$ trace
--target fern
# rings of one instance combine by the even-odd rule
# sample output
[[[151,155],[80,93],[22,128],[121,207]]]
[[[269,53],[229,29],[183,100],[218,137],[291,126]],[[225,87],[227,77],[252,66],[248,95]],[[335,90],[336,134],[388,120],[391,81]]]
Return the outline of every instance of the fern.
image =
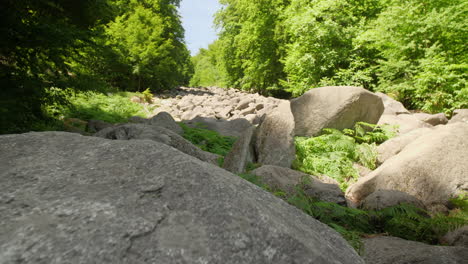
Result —
[[[199,147],[203,150],[223,156],[223,157],[227,155],[231,149],[236,139],[235,137],[223,136],[216,132],[207,129],[199,128],[192,128],[183,123],[179,123],[184,132],[183,137],[195,145]]]

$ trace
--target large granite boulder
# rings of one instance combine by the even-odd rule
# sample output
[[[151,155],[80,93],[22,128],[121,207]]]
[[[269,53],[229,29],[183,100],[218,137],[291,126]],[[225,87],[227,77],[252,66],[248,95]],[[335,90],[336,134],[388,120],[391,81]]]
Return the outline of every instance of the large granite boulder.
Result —
[[[433,126],[429,124],[420,120],[414,116],[410,114],[390,115],[384,114],[386,115],[382,115],[378,122],[379,125],[385,125],[383,124],[398,126],[398,133],[400,134],[404,134],[416,129],[421,128],[427,127],[429,128]]]
[[[444,113],[433,114],[421,113],[416,113],[412,115],[422,121],[430,125],[435,126],[440,125],[444,125],[448,123],[448,120]]]
[[[294,118],[290,109],[290,101],[283,101],[273,112],[266,115],[263,121],[256,130],[255,139],[255,150],[258,163],[268,165],[275,165],[290,168],[295,157],[294,131],[295,127]]]
[[[431,128],[425,127],[423,128],[416,129],[407,133],[390,139],[386,141],[377,147],[378,156],[377,159],[377,164],[381,164],[390,158],[396,155],[409,144],[411,143],[419,137],[431,132]]]
[[[379,189],[365,198],[361,203],[360,207],[366,210],[379,210],[398,205],[405,204],[409,204],[416,207],[421,209],[426,210],[426,208],[420,200],[413,196],[409,194],[395,190],[385,190]]]
[[[238,138],[234,144],[231,150],[225,157],[223,164],[223,168],[231,172],[236,174],[245,172],[246,167],[249,162],[254,162],[254,150],[252,142],[253,137],[255,129],[254,127],[250,127],[246,129],[243,135]]]
[[[154,116],[149,119],[148,120],[147,124],[154,125],[161,127],[163,127],[172,131],[177,134],[182,135],[183,133],[183,129],[178,125],[174,119],[169,113],[165,112],[159,112],[158,114]]]
[[[374,238],[364,239],[364,253],[363,257],[367,264],[420,264],[465,264],[468,259],[468,249],[461,247],[457,247],[435,246],[429,245],[419,242],[405,240],[400,238],[380,236]]]
[[[115,141],[60,132],[46,132],[0,136],[0,213],[0,263],[9,263],[187,263],[363,263],[363,261],[337,232],[274,196],[222,169],[194,158],[166,145],[149,140]]]
[[[388,114],[393,115],[406,114],[410,114],[410,112],[405,108],[401,102],[395,100],[386,94],[379,92],[374,93],[381,98],[383,102],[384,106],[384,110],[383,114],[385,115]]]
[[[187,154],[209,163],[218,164],[220,156],[209,152],[204,151],[171,130],[159,126],[143,124],[125,124],[107,128],[98,132],[93,136],[116,140],[151,140],[165,144],[175,148]]]
[[[190,120],[184,121],[185,124],[191,127],[197,127],[215,131],[220,134],[224,136],[228,136],[239,137],[243,134],[245,130],[253,126],[250,122],[243,118],[236,119],[232,120],[218,120],[214,118],[202,117],[200,116]]]
[[[285,192],[289,195],[295,195],[297,186],[301,185],[306,196],[322,201],[340,204],[341,205],[345,205],[346,201],[343,193],[337,184],[330,183],[333,179],[326,179],[326,176],[316,177],[297,171],[287,168],[270,165],[264,165],[250,172],[252,174],[258,176],[263,183],[273,190],[280,190]]]
[[[419,137],[402,149],[400,153],[387,160],[378,168],[365,177],[361,178],[347,190],[347,197],[355,202],[359,202],[378,189],[398,190],[414,196],[424,202],[429,210],[448,203],[449,198],[456,196],[468,190],[468,163],[466,159],[468,155],[468,123],[455,123],[455,124],[435,127],[431,132]]]
[[[317,136],[323,128],[333,128],[341,130],[347,128],[353,128],[356,122],[361,121],[376,124],[384,110],[382,99],[378,96],[362,88],[357,87],[340,86],[336,87],[324,87],[312,89],[301,96],[291,101],[291,109],[295,119],[297,136]]]
[[[454,111],[452,117],[449,121],[450,124],[458,122],[463,122],[468,123],[468,109],[457,109],[455,110]]]

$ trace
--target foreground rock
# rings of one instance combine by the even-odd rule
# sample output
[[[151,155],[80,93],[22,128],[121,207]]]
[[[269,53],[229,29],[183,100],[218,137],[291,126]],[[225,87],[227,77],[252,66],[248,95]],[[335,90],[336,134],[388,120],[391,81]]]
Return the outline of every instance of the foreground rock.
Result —
[[[247,164],[250,162],[254,162],[255,157],[254,156],[254,148],[252,144],[252,141],[254,133],[254,127],[250,127],[246,129],[243,135],[242,135],[237,139],[229,153],[225,157],[223,165],[223,168],[231,172],[236,174],[245,172]]]
[[[294,133],[295,129],[294,118],[291,112],[289,101],[284,101],[271,113],[266,115],[265,119],[257,129],[255,137],[255,149],[258,163],[269,165],[275,165],[290,168],[295,157]]]
[[[382,99],[378,96],[362,88],[356,87],[338,86],[340,87],[324,87],[312,89],[300,97],[291,101],[291,107],[294,117],[296,125],[296,136],[317,136],[323,128],[333,128],[341,130],[354,127],[355,123],[361,121],[376,124],[384,110]]]
[[[468,155],[468,124],[462,123],[457,123],[450,125],[435,127],[431,132],[419,137],[402,149],[399,154],[384,162],[381,166],[365,177],[361,178],[347,190],[347,197],[355,202],[359,202],[378,189],[398,190],[414,196],[422,201],[429,209],[447,204],[449,198],[456,196],[468,190],[468,163],[466,159]]]
[[[282,167],[269,165],[265,165],[252,171],[250,173],[260,177],[261,181],[273,190],[280,190],[285,192],[289,195],[294,195],[296,192],[296,186],[301,185],[304,191],[304,194],[312,198],[322,201],[340,204],[341,205],[345,205],[346,201],[343,194],[338,185],[324,182],[313,176],[294,170]],[[328,182],[333,181],[330,178]]]
[[[415,264],[419,263],[430,264],[464,264],[468,258],[468,251],[466,248],[460,247],[433,246],[418,242],[410,241],[394,237],[386,237],[382,236],[369,239],[364,239],[364,260],[369,264]]]
[[[117,140],[151,140],[165,144],[175,148],[189,155],[197,158],[203,161],[217,165],[220,157],[219,155],[204,151],[174,132],[166,128],[152,125],[138,124],[124,124],[118,126],[106,128],[95,134],[96,137]]]
[[[2,187],[0,209],[0,259],[2,263],[278,263],[364,263],[338,233],[272,195],[226,171],[191,157],[166,145],[149,140],[115,141],[94,137],[86,137],[68,133],[49,132],[0,136],[0,183]]]

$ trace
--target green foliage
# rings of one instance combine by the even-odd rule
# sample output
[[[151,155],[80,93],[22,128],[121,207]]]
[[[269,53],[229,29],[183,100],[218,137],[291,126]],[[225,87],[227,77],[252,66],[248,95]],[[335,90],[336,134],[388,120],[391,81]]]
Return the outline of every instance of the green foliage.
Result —
[[[371,144],[373,143],[380,144],[389,139],[397,135],[398,127],[391,125],[380,125],[372,124],[364,122],[356,122],[354,129],[344,129],[343,132],[346,135],[354,138],[357,143],[366,143]]]
[[[184,132],[183,137],[195,145],[199,147],[203,150],[223,156],[223,157],[227,155],[231,149],[236,139],[237,138],[227,136],[223,136],[218,133],[214,131],[202,128],[194,128],[190,127],[183,123],[178,123],[182,128]]]
[[[74,95],[69,98],[70,103],[64,106],[62,105],[58,105],[54,107],[49,107],[50,111],[54,111],[54,116],[65,118],[69,117],[78,118],[82,120],[89,120],[93,119],[100,120],[111,123],[120,123],[127,122],[129,117],[134,116],[148,117],[141,105],[136,103],[131,102],[129,98],[133,95],[133,93],[121,92],[105,94],[94,92],[82,92]]]
[[[221,57],[219,41],[216,41],[210,45],[209,45],[208,49],[200,49],[198,54],[192,57],[192,62],[194,66],[194,74],[190,82],[190,86],[195,87],[201,86],[203,87],[212,86],[223,87],[227,87],[226,82],[226,74],[224,70],[220,65]]]
[[[273,190],[263,183],[259,177],[251,174],[240,174],[239,176],[269,192],[274,192],[275,195],[284,199],[289,203],[315,218],[331,227],[341,234],[357,251],[361,253],[362,247],[361,237],[372,234],[386,234],[404,239],[425,242],[431,244],[437,244],[441,236],[448,232],[467,224],[468,224],[468,219],[458,216],[450,216],[438,215],[431,217],[426,211],[408,204],[403,204],[387,208],[377,211],[369,211],[351,208],[332,203],[315,200],[305,194],[303,184],[296,185],[296,192],[292,195],[288,195],[280,190]],[[466,200],[460,203],[460,198],[454,202],[456,209],[468,213]]]

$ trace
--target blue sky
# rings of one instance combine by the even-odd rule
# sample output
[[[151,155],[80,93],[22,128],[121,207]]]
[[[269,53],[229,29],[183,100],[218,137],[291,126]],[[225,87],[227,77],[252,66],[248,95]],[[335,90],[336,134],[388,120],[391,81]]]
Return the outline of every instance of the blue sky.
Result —
[[[183,26],[185,30],[185,37],[186,43],[193,56],[198,52],[199,48],[205,48],[217,38],[213,23],[213,16],[216,11],[222,7],[218,2],[218,0],[182,0],[179,11],[182,18]]]

